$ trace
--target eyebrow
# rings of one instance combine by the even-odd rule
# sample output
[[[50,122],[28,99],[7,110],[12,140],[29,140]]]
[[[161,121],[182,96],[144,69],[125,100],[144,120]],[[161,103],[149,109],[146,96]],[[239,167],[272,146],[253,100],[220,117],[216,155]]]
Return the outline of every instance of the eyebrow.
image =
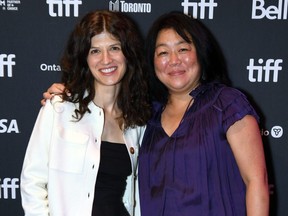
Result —
[[[156,44],[155,49],[157,49],[159,47],[164,46],[168,46],[168,44],[166,43],[159,43],[161,44]],[[180,40],[182,41],[178,41],[175,45],[185,44],[183,43],[187,44],[191,44],[187,42],[184,40]]]
[[[110,47],[117,46],[121,46],[121,43],[119,42],[120,43],[115,43],[108,46]],[[90,46],[90,50],[92,48],[98,48],[100,46]]]

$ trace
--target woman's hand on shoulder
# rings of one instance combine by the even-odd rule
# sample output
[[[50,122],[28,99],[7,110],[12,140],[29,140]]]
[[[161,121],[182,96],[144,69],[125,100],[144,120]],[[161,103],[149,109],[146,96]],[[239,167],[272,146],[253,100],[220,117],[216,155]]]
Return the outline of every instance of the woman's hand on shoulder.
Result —
[[[47,99],[51,99],[54,95],[58,94],[62,94],[65,88],[64,84],[60,83],[53,83],[47,90],[47,91],[43,93],[43,99],[41,100],[41,104],[44,105],[45,105]]]

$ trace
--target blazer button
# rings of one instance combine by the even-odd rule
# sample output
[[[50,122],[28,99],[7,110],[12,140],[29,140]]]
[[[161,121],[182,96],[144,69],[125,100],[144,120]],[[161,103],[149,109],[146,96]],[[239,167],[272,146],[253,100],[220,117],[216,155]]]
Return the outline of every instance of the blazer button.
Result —
[[[133,147],[130,147],[130,153],[133,154],[134,154],[135,151]]]

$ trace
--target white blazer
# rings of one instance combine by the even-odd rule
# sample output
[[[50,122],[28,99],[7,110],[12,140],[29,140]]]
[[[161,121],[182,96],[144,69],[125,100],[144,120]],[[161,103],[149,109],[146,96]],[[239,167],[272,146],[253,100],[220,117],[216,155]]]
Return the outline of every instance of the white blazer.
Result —
[[[72,116],[77,105],[69,102],[61,102],[60,96],[55,96],[52,101],[48,100],[45,106],[41,108],[32,132],[26,152],[21,175],[21,191],[22,205],[26,216],[91,216],[94,193],[94,189],[98,171],[100,159],[100,151],[101,137],[104,121],[104,111],[91,102],[88,107],[92,113],[86,113],[82,119],[77,122]],[[123,134],[124,139],[131,159],[132,173],[127,179],[127,185],[123,201],[125,206],[130,214],[136,216],[140,215],[139,206],[139,201],[135,211],[135,198],[138,200],[138,194],[135,195],[135,191],[138,191],[138,184],[134,184],[137,176],[137,164],[139,147],[143,137],[145,127],[128,128]]]

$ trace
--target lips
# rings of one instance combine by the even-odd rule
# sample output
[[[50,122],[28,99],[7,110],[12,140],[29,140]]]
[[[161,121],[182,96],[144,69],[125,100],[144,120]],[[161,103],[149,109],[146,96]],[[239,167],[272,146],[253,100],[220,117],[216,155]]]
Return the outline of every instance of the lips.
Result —
[[[108,68],[98,70],[102,73],[107,74],[114,73],[112,72],[116,71],[117,67],[110,67]]]
[[[177,76],[182,75],[186,72],[183,70],[179,70],[175,71],[170,71],[168,74],[171,76]]]

